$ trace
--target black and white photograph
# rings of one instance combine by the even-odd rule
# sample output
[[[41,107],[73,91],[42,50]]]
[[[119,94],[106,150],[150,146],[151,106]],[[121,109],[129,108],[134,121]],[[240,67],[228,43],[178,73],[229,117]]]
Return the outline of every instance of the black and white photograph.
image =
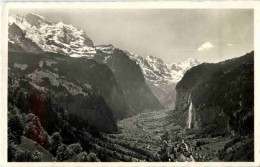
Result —
[[[254,78],[254,9],[240,9],[204,8],[200,9],[176,8],[153,8],[149,9],[135,8],[122,9],[118,8],[39,8],[35,7],[26,8],[9,8],[7,21],[8,27],[7,78],[7,142],[7,162],[94,162],[166,162],[172,164],[179,162],[255,162],[255,139]]]

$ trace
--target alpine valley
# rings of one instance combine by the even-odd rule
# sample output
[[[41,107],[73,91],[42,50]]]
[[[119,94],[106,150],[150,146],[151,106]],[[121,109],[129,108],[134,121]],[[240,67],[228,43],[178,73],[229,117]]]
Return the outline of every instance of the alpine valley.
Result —
[[[8,161],[25,162],[43,161],[48,162],[58,161],[75,162],[96,162],[100,161],[109,162],[156,162],[169,161],[174,162],[215,161],[254,161],[254,52],[248,53],[243,56],[217,63],[200,63],[192,57],[180,63],[164,63],[161,59],[151,56],[144,57],[110,45],[95,45],[89,36],[83,31],[61,22],[54,23],[41,16],[32,13],[25,15],[15,15],[9,16],[8,23]]]

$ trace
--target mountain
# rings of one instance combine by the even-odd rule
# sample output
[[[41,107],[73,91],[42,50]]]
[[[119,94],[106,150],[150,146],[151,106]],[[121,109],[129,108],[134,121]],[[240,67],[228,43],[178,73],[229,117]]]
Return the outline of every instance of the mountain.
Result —
[[[252,143],[254,131],[254,51],[243,56],[224,61],[216,64],[204,63],[188,70],[176,87],[177,96],[176,97],[176,104],[171,116],[172,121],[177,122],[188,130],[194,130],[203,135],[229,134],[233,136],[234,140],[225,146],[225,149],[221,151],[220,159],[222,159],[226,161],[253,160],[253,147]],[[238,150],[250,150],[247,154],[243,154]]]
[[[241,57],[214,64],[205,63],[199,64],[195,59],[189,59],[181,63],[166,64],[160,59],[150,56],[143,58],[110,45],[94,45],[91,39],[82,31],[72,26],[61,23],[53,23],[36,14],[10,16],[9,20],[8,59],[8,161],[22,162],[49,161],[67,162],[76,161],[84,162],[109,161],[143,161],[147,162],[154,161],[219,161],[254,161],[254,59],[254,51]],[[167,112],[163,110],[164,106],[171,107],[175,101],[175,93],[177,94],[174,110]],[[148,111],[154,112],[141,113]]]
[[[25,16],[20,15],[10,16],[9,21],[9,27],[14,25],[20,28],[28,40],[30,40],[39,46],[43,51],[63,54],[63,55],[76,58],[83,57],[96,60],[100,63],[105,64],[112,70],[127,102],[128,106],[123,109],[120,107],[122,114],[118,115],[119,111],[115,117],[117,118],[121,118],[148,110],[161,109],[163,107],[147,86],[145,82],[139,66],[136,66],[135,61],[131,60],[126,54],[120,51],[120,49],[116,49],[111,45],[102,45],[94,46],[90,38],[81,30],[79,30],[70,25],[66,25],[61,22],[54,24],[42,17],[35,14],[29,14]],[[112,109],[118,111],[118,104],[108,102]],[[115,97],[106,98],[106,101],[117,101]],[[17,48],[21,43],[13,42]],[[122,64],[126,64],[129,68],[123,68]],[[106,62],[108,56],[113,58]],[[9,39],[9,43],[11,43],[11,39]],[[106,93],[106,90],[101,91]],[[111,87],[106,89],[112,89]]]
[[[43,51],[39,46],[30,39],[26,38],[26,35],[21,28],[14,23],[13,23],[9,25],[8,31],[9,37],[8,35],[9,41],[8,43],[9,51],[31,52],[34,53],[42,53]]]
[[[134,114],[137,114],[145,111],[162,109],[163,107],[158,100],[153,94],[147,85],[139,65],[135,61],[131,60],[127,54],[123,51],[119,49],[115,48],[111,45],[96,46],[97,54],[92,58],[100,63],[106,64],[113,72],[119,84],[123,91],[127,101]]]
[[[213,122],[216,123],[224,123],[223,119],[226,117],[232,118],[229,125],[236,133],[251,133],[252,127],[249,127],[250,124],[243,125],[242,122],[238,122],[240,117],[245,117],[244,121],[248,119],[252,119],[253,113],[253,94],[254,74],[253,70],[254,66],[254,51],[241,57],[214,64],[204,63],[189,70],[182,79],[176,86],[177,96],[175,112],[184,112],[178,116],[187,114],[190,104],[192,107],[192,112],[195,112],[196,117],[193,118],[191,122],[191,127],[198,128],[205,127]],[[187,119],[182,119],[182,125],[185,125]],[[246,130],[239,132],[241,129],[236,128],[249,128]],[[236,114],[238,118],[233,118]]]
[[[67,25],[60,22],[55,24],[40,16],[36,14],[29,14],[27,15],[19,15],[9,16],[9,26],[14,25],[18,26],[22,31],[25,34],[26,38],[37,44],[40,48],[46,52],[52,52],[70,56],[73,57],[79,57],[83,56],[91,58],[96,52],[91,39],[86,35],[84,31],[77,29],[71,25]],[[10,38],[9,41],[13,41]]]
[[[111,140],[108,133],[118,133],[117,121],[144,111],[163,108],[146,84],[139,66],[122,51],[118,49],[108,52],[110,46],[94,46],[92,42],[83,32],[71,26],[60,23],[55,24],[36,14],[30,14],[25,16],[19,15],[9,17],[8,61],[8,161],[24,162],[45,160],[46,153],[48,161],[99,161],[99,157],[103,161],[132,161],[132,156],[141,160],[146,160],[145,156],[155,159],[157,158],[145,152],[137,153],[134,147],[123,146],[126,150],[122,152],[122,146],[116,146],[115,141]],[[42,147],[32,147],[33,141]],[[113,57],[108,61],[104,61],[108,56]]]
[[[163,62],[160,58],[158,58],[151,56],[143,57],[126,51],[127,55],[133,60],[137,62],[141,68],[146,81],[146,82],[152,91],[154,95],[158,98],[163,105],[171,108],[174,105],[176,92],[175,91],[175,87],[177,83],[181,80],[186,71],[193,67],[198,65],[199,63],[198,61],[192,58],[190,58],[185,61],[178,63],[172,63],[168,64]]]
[[[44,53],[40,54],[21,52],[14,52],[12,51],[8,53],[8,161],[22,162],[47,161],[77,161],[83,161],[78,159],[84,153],[85,161],[98,161],[94,153],[103,153],[95,148],[101,141],[103,145],[108,141],[101,137],[107,133],[115,133],[119,131],[114,116],[119,116],[127,110],[123,94],[120,89],[112,72],[106,65],[100,64],[93,60],[83,58],[73,58],[55,53]],[[119,113],[110,107],[115,103],[118,108],[122,107]],[[89,153],[92,159],[85,158]],[[24,143],[24,139],[33,140]],[[75,153],[72,152],[77,149]],[[93,160],[93,154],[95,159]]]
[[[11,51],[22,53],[29,53],[42,54],[46,52],[50,51],[54,53],[68,57],[69,52],[64,53],[64,47],[73,52],[77,52],[77,54],[84,54],[83,58],[89,58],[90,55],[85,55],[85,52],[78,51],[85,48],[88,46],[95,50],[92,41],[87,37],[83,31],[80,31],[71,26],[64,25],[61,23],[57,24],[53,24],[40,16],[33,14],[29,14],[25,16],[19,15],[14,16],[10,16],[9,21],[9,34],[8,36],[9,40],[8,44],[10,52]],[[100,71],[89,71],[88,76],[81,72],[73,74],[74,75],[69,78],[73,77],[78,80],[83,78],[87,79],[87,83],[92,83],[93,89],[98,89],[97,93],[101,95],[112,110],[115,119],[121,119],[128,116],[131,110],[126,102],[124,95],[121,89],[117,83],[113,73],[107,68],[101,68]],[[77,59],[77,55],[75,59],[70,59],[73,64],[68,64],[64,66],[59,66],[60,70],[68,70],[67,66],[76,66],[77,61],[82,59]],[[82,64],[83,62],[88,63],[84,60],[77,65],[82,65],[82,71],[88,64]],[[107,71],[107,75],[101,76],[98,79],[99,75],[94,73],[102,73],[103,71],[104,75]],[[75,57],[75,53],[69,56],[70,57]],[[108,82],[114,83],[112,84],[104,84]],[[56,44],[52,43],[53,39]],[[48,54],[51,55],[57,56],[54,54]],[[49,35],[51,31],[52,35]],[[82,49],[81,45],[84,46]],[[79,47],[74,47],[77,45]]]
[[[9,59],[8,63],[9,69],[9,95],[17,91],[23,95],[25,100],[24,102],[29,109],[41,119],[47,111],[45,110],[49,105],[53,108],[62,108],[63,110],[76,117],[80,117],[87,121],[101,131],[108,132],[115,132],[117,129],[113,115],[120,117],[122,113],[127,109],[123,94],[119,88],[113,74],[107,66],[94,62],[96,61],[83,58],[78,58],[76,59],[53,53],[38,54],[9,52]],[[16,99],[17,92],[13,96],[13,99]],[[40,119],[44,122],[49,120]],[[116,100],[116,104],[111,100]],[[47,123],[43,123],[43,125],[48,125]],[[44,102],[40,102],[42,98]],[[117,108],[113,107],[117,105]],[[112,107],[115,110],[111,110]],[[120,108],[120,111],[116,110]]]

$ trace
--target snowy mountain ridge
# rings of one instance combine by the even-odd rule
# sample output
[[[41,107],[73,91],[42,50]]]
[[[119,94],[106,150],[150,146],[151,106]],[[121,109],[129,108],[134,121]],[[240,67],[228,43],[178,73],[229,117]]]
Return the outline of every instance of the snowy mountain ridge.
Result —
[[[182,78],[186,72],[187,71],[193,67],[199,65],[200,63],[196,60],[193,58],[189,58],[185,61],[178,63],[165,63],[159,58],[151,56],[143,57],[126,51],[127,55],[133,60],[140,66],[144,76],[147,84],[150,88],[153,93],[160,101],[164,106],[171,108],[173,107],[175,102],[176,96],[175,86]]]
[[[101,51],[108,54],[112,54],[115,48],[111,45],[100,45],[94,46],[92,40],[87,36],[83,30],[79,30],[71,25],[67,25],[61,22],[55,23],[49,21],[43,17],[33,13],[25,15],[15,15],[9,16],[9,26],[15,24],[25,33],[25,37],[31,39],[35,43],[43,50],[47,52],[52,52],[59,53],[73,57],[80,57],[85,56],[91,59],[95,53],[96,54],[97,50]],[[150,80],[156,85],[164,83],[177,83],[182,77],[187,70],[194,66],[199,64],[194,58],[190,58],[185,61],[180,63],[176,63],[166,64],[160,59],[152,56],[148,56],[145,58],[132,53],[126,51],[128,56],[139,64],[145,76],[145,78]],[[8,42],[14,43],[11,38]]]
[[[73,57],[80,57],[85,56],[91,58],[96,52],[96,50],[91,39],[87,36],[83,30],[79,30],[71,25],[67,25],[61,22],[56,23],[52,23],[43,17],[36,14],[30,14],[26,15],[17,15],[9,16],[9,26],[15,24],[25,33],[25,37],[30,39],[34,42],[43,50],[47,52],[52,52],[59,53]],[[10,42],[13,43],[13,41],[9,39]]]
[[[124,51],[128,57],[139,65],[142,72],[144,76],[146,82],[150,89],[153,93],[160,101],[163,105],[170,108],[174,106],[176,94],[175,88],[176,84],[180,81],[186,72],[193,67],[201,64],[197,60],[193,58],[189,58],[183,62],[177,63],[165,63],[159,58],[151,56],[143,57],[135,54],[128,51]],[[100,51],[106,53],[106,57],[103,59],[103,63],[105,63],[111,59],[113,55],[113,53],[116,48],[111,45],[101,45],[96,47],[97,51]]]
[[[169,64],[165,63],[159,58],[151,56],[143,57],[137,55],[130,52],[128,52],[129,57],[133,60],[137,62],[140,66],[146,79],[151,81],[152,82],[157,86],[161,84],[175,84],[180,81],[183,76],[187,70],[199,64],[199,62],[193,58],[189,58],[186,60],[182,62],[178,63],[171,63]]]
[[[189,58],[186,60],[182,62],[176,63],[165,63],[159,58],[150,55],[145,57],[143,57],[128,51],[124,51],[129,57],[132,60],[136,62],[140,66],[144,76],[146,80],[148,80],[152,82],[157,86],[161,84],[177,84],[181,79],[185,73],[187,71],[194,66],[196,66],[200,64],[197,60],[193,58]],[[112,45],[97,45],[99,46],[95,46],[97,51],[98,50],[108,54],[113,54],[113,53],[116,48]],[[107,56],[104,61],[105,61],[111,57]]]
[[[12,46],[14,50],[21,49],[14,44],[18,44],[24,50],[35,53],[48,52],[60,53],[61,54],[72,57],[86,57],[90,59],[95,59],[98,52],[105,56],[101,63],[105,64],[113,59],[115,50],[118,49],[112,45],[94,45],[91,39],[87,36],[83,30],[79,30],[71,25],[68,25],[61,22],[53,23],[43,17],[36,14],[29,14],[25,15],[17,15],[9,16],[9,39],[10,47]],[[143,57],[127,51],[123,51],[130,59],[138,64],[144,76],[146,82],[155,96],[164,104],[167,103],[174,103],[175,99],[175,86],[181,79],[187,70],[199,64],[197,60],[190,58],[183,62],[177,63],[165,63],[159,58],[151,56]]]

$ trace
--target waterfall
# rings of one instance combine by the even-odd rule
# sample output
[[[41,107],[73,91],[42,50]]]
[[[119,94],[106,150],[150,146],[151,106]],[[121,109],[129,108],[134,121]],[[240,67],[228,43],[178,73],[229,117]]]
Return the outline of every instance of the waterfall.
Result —
[[[192,128],[191,127],[192,113],[192,102],[190,102],[190,104],[188,114],[188,129]]]

